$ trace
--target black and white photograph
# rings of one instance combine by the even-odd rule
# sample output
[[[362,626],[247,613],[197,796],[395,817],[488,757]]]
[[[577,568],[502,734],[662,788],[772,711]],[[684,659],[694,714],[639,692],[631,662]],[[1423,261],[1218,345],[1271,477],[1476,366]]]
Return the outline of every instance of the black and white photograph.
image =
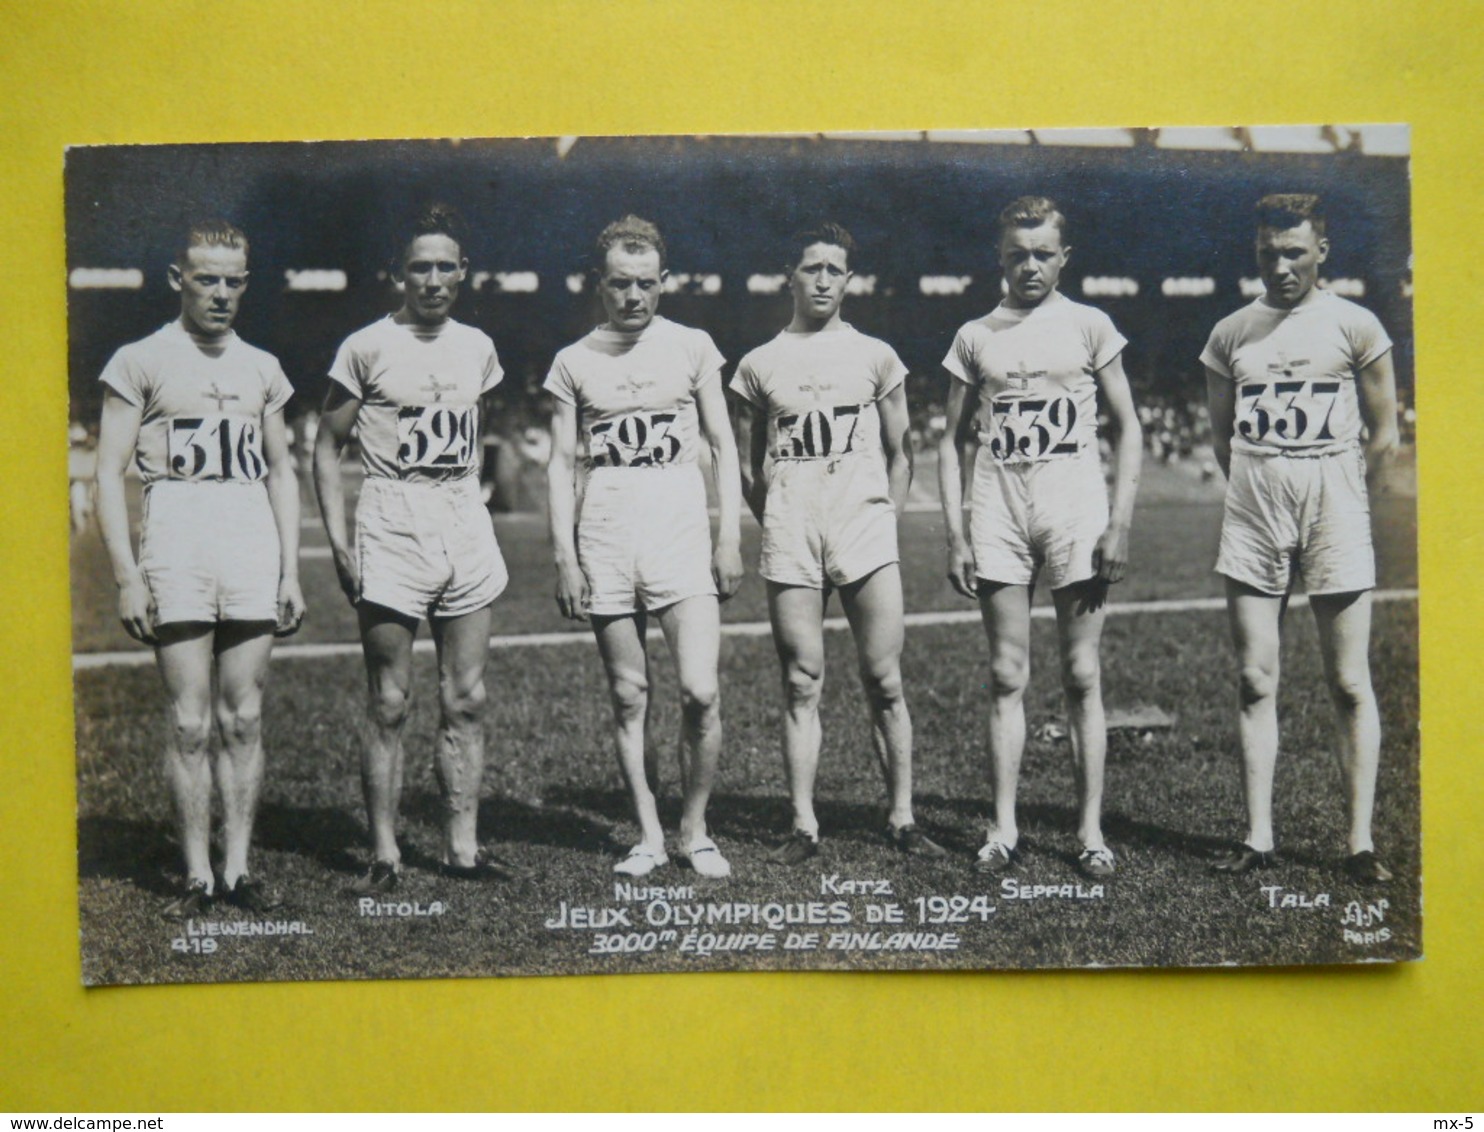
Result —
[[[74,146],[65,157],[72,623],[81,970],[87,985],[768,970],[975,970],[1395,963],[1422,957],[1416,465],[1408,127],[1384,124]]]

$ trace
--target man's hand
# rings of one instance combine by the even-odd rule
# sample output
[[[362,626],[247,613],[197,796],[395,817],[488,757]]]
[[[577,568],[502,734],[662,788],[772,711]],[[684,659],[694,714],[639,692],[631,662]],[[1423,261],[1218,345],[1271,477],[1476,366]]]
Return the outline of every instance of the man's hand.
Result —
[[[558,576],[556,597],[562,616],[569,620],[584,622],[588,620],[587,607],[589,599],[589,588],[586,578],[580,568],[558,568]]]
[[[737,546],[724,543],[717,546],[713,558],[713,577],[717,587],[720,601],[726,601],[736,593],[741,583],[744,573],[740,552]]]
[[[332,556],[339,583],[342,590],[353,605],[359,601],[361,585],[356,560],[347,547],[333,548]]]
[[[947,558],[947,567],[948,577],[954,589],[963,596],[977,600],[978,589],[975,558],[972,548],[965,539],[958,537],[950,540]]]
[[[282,578],[279,585],[277,604],[277,618],[274,633],[276,637],[288,637],[299,629],[306,612],[306,607],[299,581],[295,578]]]
[[[1117,524],[1110,524],[1098,541],[1093,551],[1092,563],[1097,579],[1106,584],[1114,584],[1123,580],[1126,575],[1128,560],[1128,528]]]
[[[155,627],[157,612],[156,603],[142,575],[136,572],[134,576],[119,586],[119,615],[124,628],[132,638],[147,644],[156,644]]]

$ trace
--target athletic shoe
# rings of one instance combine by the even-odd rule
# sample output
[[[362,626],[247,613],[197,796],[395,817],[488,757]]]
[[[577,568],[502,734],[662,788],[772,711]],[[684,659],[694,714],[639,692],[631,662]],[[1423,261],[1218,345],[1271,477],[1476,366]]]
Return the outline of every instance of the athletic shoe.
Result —
[[[731,875],[731,866],[721,853],[715,843],[708,837],[702,837],[694,842],[682,854],[697,875],[708,878],[725,878]]]
[[[1212,871],[1234,875],[1240,875],[1253,871],[1272,867],[1278,862],[1275,850],[1260,851],[1244,843],[1217,856],[1210,866]]]
[[[1105,846],[1098,848],[1085,848],[1078,858],[1078,867],[1084,876],[1096,880],[1107,879],[1115,874],[1115,858],[1113,852]]]
[[[796,829],[791,832],[788,839],[768,853],[768,859],[773,862],[789,866],[797,866],[817,856],[820,852],[817,838],[802,830]]]
[[[914,823],[899,827],[888,827],[888,838],[898,851],[908,855],[934,858],[948,856],[948,851],[930,838]]]
[[[237,880],[233,887],[225,893],[224,900],[231,905],[253,913],[261,913],[271,911],[281,906],[283,902],[277,893],[268,890],[244,873]]]
[[[643,877],[660,867],[668,864],[669,859],[663,849],[656,850],[642,845],[636,845],[628,851],[627,855],[614,866],[613,871],[617,874],[635,877]]]
[[[1345,858],[1342,864],[1343,871],[1350,881],[1360,884],[1384,884],[1393,880],[1393,872],[1372,850],[1365,850]]]
[[[439,865],[439,875],[460,880],[470,880],[517,881],[534,879],[535,874],[532,870],[482,849],[477,855],[475,865],[465,866],[443,863]]]
[[[399,876],[398,865],[388,861],[378,860],[373,862],[366,875],[358,879],[350,886],[349,891],[355,895],[377,895],[390,893],[397,887]]]
[[[161,915],[165,918],[173,920],[187,920],[201,915],[210,908],[214,898],[208,890],[205,881],[197,880],[190,882],[182,894],[168,902],[161,910]]]
[[[1020,858],[1016,848],[1008,846],[992,834],[978,852],[973,867],[974,871],[989,874],[997,874],[1008,870]]]

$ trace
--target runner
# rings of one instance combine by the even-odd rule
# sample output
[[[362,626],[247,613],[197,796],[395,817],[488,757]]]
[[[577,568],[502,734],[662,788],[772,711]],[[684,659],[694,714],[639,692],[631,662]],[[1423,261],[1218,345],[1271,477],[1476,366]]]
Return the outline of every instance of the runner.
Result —
[[[640,877],[669,862],[655,799],[659,758],[647,738],[650,680],[646,635],[650,615],[657,620],[677,665],[682,703],[680,754],[683,802],[678,852],[701,877],[729,876],[730,865],[706,831],[705,812],[716,774],[722,738],[718,691],[720,629],[718,599],[732,596],[742,577],[739,544],[741,493],[737,457],[719,376],[723,358],[707,333],[671,322],[656,314],[667,273],[664,238],[651,222],[629,215],[605,228],[597,240],[595,263],[598,289],[608,321],[557,354],[544,386],[556,399],[549,476],[550,522],[558,575],[556,596],[564,617],[591,622],[607,676],[615,718],[615,749],[641,831],[640,840],[614,868],[621,875]],[[720,511],[719,535],[713,553],[704,482],[698,461],[701,435],[710,449]],[[580,502],[576,471],[579,455],[585,475]]]
[[[1390,340],[1374,313],[1318,287],[1319,270],[1330,252],[1323,203],[1309,193],[1265,196],[1257,205],[1256,256],[1266,293],[1216,325],[1203,352],[1215,455],[1228,481],[1217,572],[1225,576],[1230,621],[1240,668],[1239,730],[1249,828],[1244,842],[1214,862],[1218,871],[1241,874],[1274,863],[1272,791],[1279,741],[1276,706],[1282,616],[1295,571],[1302,576],[1318,629],[1325,674],[1336,713],[1336,751],[1344,784],[1349,831],[1344,873],[1358,884],[1385,883],[1393,873],[1374,851],[1372,819],[1380,750],[1379,714],[1371,683],[1368,656],[1374,566],[1368,496],[1378,488],[1397,443],[1396,394]]]
[[[948,575],[957,591],[980,602],[991,653],[989,748],[993,770],[995,816],[975,869],[993,873],[1010,869],[1020,858],[1015,801],[1026,730],[1023,697],[1029,677],[1031,596],[1043,568],[1053,595],[1078,797],[1081,872],[1097,880],[1113,875],[1116,859],[1102,837],[1101,816],[1106,740],[1099,653],[1107,588],[1126,575],[1129,529],[1140,470],[1143,437],[1120,357],[1127,342],[1103,312],[1065,298],[1056,287],[1069,256],[1065,217],[1054,202],[1044,197],[1021,197],[1000,213],[999,256],[1006,286],[1005,300],[990,314],[961,328],[943,364],[951,376],[945,435],[940,445],[940,485],[948,542]],[[1098,454],[1096,422],[1100,392],[1116,433],[1111,512]],[[963,534],[961,460],[975,434],[979,448],[973,468],[970,541]]]
[[[273,637],[295,632],[305,612],[297,574],[298,490],[282,415],[293,392],[275,357],[242,341],[231,329],[247,284],[248,240],[241,231],[221,220],[191,224],[167,272],[170,285],[180,296],[180,318],[114,354],[100,377],[105,389],[97,459],[97,512],[119,591],[120,616],[131,637],[154,646],[170,709],[170,735],[164,756],[186,871],[184,890],[163,909],[169,918],[187,919],[205,912],[219,892],[227,902],[252,912],[269,911],[282,901],[249,875],[248,856],[264,766],[261,727],[262,697]],[[218,728],[221,741],[213,764],[224,813],[224,853],[219,888],[210,861],[212,735]],[[132,458],[145,487],[138,560],[133,553],[124,477]]]

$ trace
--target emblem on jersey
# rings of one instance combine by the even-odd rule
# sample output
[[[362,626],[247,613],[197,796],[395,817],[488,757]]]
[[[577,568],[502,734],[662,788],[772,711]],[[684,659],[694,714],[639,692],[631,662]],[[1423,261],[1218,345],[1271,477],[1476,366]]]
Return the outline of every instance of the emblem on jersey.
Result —
[[[456,382],[440,383],[435,374],[429,374],[428,383],[420,388],[431,395],[434,402],[441,402],[443,393],[456,391],[458,387]]]
[[[220,414],[207,414],[199,417],[177,417],[169,419],[167,433],[167,465],[169,478],[178,480],[255,482],[264,479],[266,469],[257,422],[250,418]]]
[[[1280,351],[1275,360],[1268,363],[1267,370],[1270,377],[1294,378],[1295,374],[1307,369],[1311,363],[1310,359],[1305,358],[1289,359],[1286,354]]]
[[[1018,364],[1019,368],[1008,372],[1006,376],[1006,383],[1009,390],[1022,392],[1027,391],[1032,380],[1044,378],[1048,375],[1048,370],[1031,370],[1025,360],[1021,359]]]
[[[474,468],[479,436],[478,409],[475,405],[454,406],[421,405],[400,407],[397,418],[398,462],[403,469],[448,470]]]
[[[648,391],[654,389],[658,383],[656,379],[643,377],[635,375],[628,375],[615,387],[618,392],[625,394],[631,399],[637,401],[642,401]]]
[[[1071,397],[996,397],[991,403],[989,427],[983,439],[993,459],[1002,463],[1020,463],[1074,456],[1081,450],[1075,431],[1078,419],[1076,403]]]
[[[780,414],[776,421],[776,439],[774,453],[775,459],[821,459],[839,456],[855,450],[862,411],[867,405],[842,405],[795,414]]]
[[[672,431],[677,415],[674,411],[661,412],[639,411],[618,418],[593,424],[589,432],[589,455],[594,467],[657,467],[674,463],[681,451],[681,440]]]

